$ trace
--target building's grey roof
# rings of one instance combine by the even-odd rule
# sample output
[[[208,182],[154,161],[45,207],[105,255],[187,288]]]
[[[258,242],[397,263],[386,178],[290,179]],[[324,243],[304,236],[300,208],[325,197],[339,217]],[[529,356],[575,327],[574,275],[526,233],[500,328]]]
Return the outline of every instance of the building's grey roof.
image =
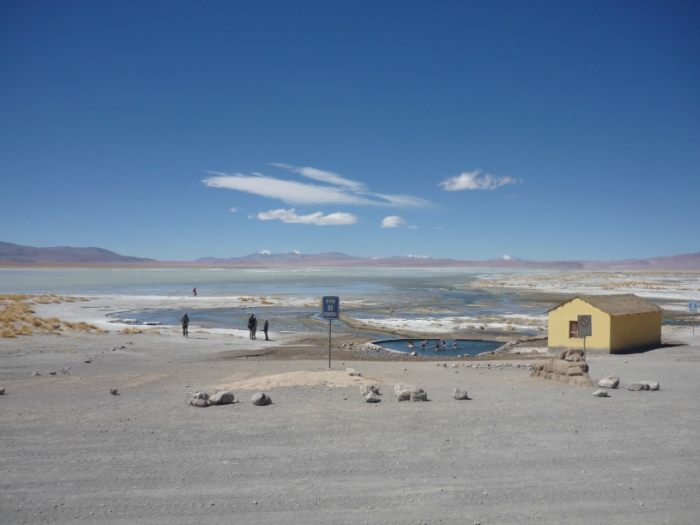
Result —
[[[588,303],[598,309],[612,316],[626,315],[657,312],[663,310],[658,306],[653,304],[648,301],[633,294],[613,294],[609,295],[580,295],[564,302],[548,311],[548,313],[578,298]]]

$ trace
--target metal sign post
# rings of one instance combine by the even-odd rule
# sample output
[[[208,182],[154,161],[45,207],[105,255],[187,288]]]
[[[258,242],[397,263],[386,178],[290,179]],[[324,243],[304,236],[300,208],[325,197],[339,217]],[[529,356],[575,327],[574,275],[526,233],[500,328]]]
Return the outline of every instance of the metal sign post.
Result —
[[[338,319],[339,315],[339,296],[324,296],[322,299],[322,317],[329,320],[329,343],[328,364],[328,368],[331,369],[331,358],[332,336],[332,319]]]
[[[695,318],[697,314],[698,305],[697,301],[693,301],[695,300],[689,302],[689,310],[693,315],[692,325],[693,329],[693,334],[694,336]]]
[[[583,356],[585,361],[586,347],[586,337],[592,335],[592,320],[591,315],[578,315],[578,335],[583,337]]]

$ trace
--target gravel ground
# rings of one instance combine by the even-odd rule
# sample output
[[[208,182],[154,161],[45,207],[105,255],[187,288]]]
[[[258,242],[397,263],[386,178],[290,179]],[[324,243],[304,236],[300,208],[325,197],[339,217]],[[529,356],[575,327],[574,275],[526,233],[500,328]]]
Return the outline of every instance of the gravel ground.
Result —
[[[672,337],[683,344],[634,355],[589,357],[592,378],[618,374],[623,384],[607,398],[592,397],[592,391],[529,377],[529,370],[515,366],[498,369],[467,368],[450,359],[446,368],[427,361],[350,360],[353,355],[340,352],[332,367],[351,387],[312,383],[316,373],[328,378],[327,361],[318,355],[322,342],[306,336],[267,343],[228,335],[194,334],[187,340],[173,333],[128,335],[38,336],[0,341],[0,386],[7,389],[0,402],[0,523],[162,523],[359,524],[646,523],[697,524],[700,520],[700,336],[677,330]],[[256,390],[236,390],[233,405],[198,408],[187,405],[186,393],[199,389],[212,393],[218,387],[292,371],[307,379],[303,384],[269,388],[273,405],[258,408],[249,401]],[[397,381],[426,389],[430,402],[396,402],[392,387]],[[357,386],[364,381],[381,387],[381,403],[365,404]],[[660,381],[661,391],[631,393],[623,387],[636,380]],[[298,354],[296,359],[262,355],[279,344],[291,345]],[[471,401],[454,401],[453,388],[467,389]],[[354,367],[363,377],[348,379],[344,367]]]

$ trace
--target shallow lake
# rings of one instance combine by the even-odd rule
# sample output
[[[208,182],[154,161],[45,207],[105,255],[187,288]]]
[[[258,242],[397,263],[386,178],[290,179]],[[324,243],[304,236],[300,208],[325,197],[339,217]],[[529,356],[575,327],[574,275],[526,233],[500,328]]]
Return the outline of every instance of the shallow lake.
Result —
[[[490,352],[500,347],[505,343],[479,340],[466,340],[462,339],[452,340],[445,340],[446,345],[442,346],[442,339],[439,349],[436,349],[436,339],[428,339],[425,349],[421,348],[424,340],[411,340],[415,343],[413,348],[408,347],[409,339],[399,339],[397,340],[389,340],[375,341],[374,343],[384,348],[408,353],[415,352],[420,356],[439,357],[451,357],[460,356],[466,354],[471,356],[475,356],[483,352]]]

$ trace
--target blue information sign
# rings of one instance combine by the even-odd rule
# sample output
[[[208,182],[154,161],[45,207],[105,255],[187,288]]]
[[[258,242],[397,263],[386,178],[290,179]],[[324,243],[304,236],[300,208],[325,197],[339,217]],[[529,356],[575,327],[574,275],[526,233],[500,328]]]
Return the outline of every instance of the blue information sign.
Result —
[[[338,319],[339,315],[339,296],[324,296],[322,299],[322,317],[325,319]]]
[[[689,304],[689,308],[690,312],[695,313],[697,313],[698,305],[697,301],[690,301]]]

